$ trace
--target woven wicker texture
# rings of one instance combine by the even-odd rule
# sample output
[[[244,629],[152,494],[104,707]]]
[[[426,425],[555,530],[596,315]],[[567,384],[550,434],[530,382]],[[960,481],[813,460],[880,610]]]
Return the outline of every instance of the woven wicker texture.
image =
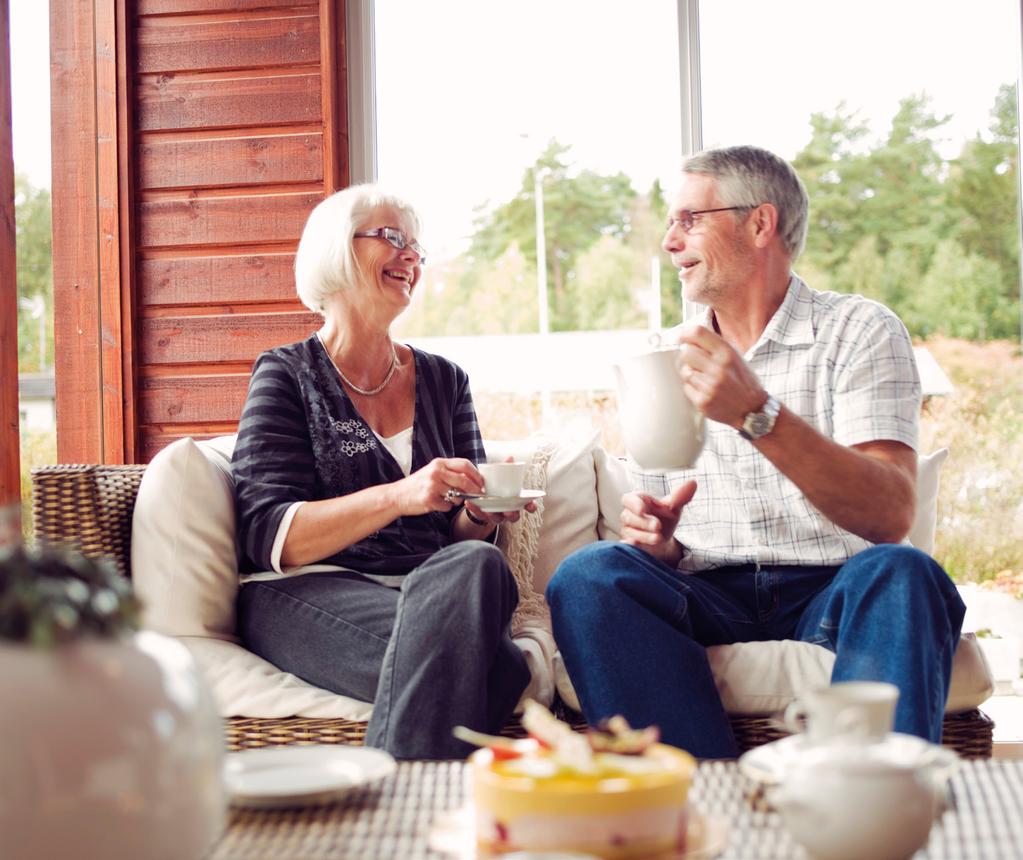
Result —
[[[254,860],[258,858],[317,860],[436,860],[453,855],[434,852],[428,846],[430,833],[439,817],[466,804],[465,766],[459,762],[402,762],[396,773],[377,785],[358,790],[339,804],[316,808],[270,811],[233,810],[227,831],[210,855],[210,860]],[[914,856],[918,860],[1018,860],[1023,839],[1023,762],[1015,761],[967,762],[951,780],[948,807],[932,828],[927,846]],[[725,821],[728,840],[720,857],[724,860],[803,860],[807,854],[793,842],[777,814],[754,809],[744,800],[745,780],[734,762],[708,762],[700,765],[689,797],[696,812]]]
[[[37,539],[47,543],[73,546],[89,557],[109,557],[125,575],[130,576],[130,551],[131,521],[136,495],[145,469],[144,465],[54,465],[32,470],[33,518]],[[294,743],[361,743],[365,730],[364,724],[341,720],[232,718],[227,724],[228,748],[235,749]],[[967,758],[990,757],[993,743],[993,723],[982,711],[975,710],[945,717],[943,743]],[[742,750],[783,737],[767,716],[731,716],[731,722]],[[506,731],[513,733],[519,730],[513,725]]]

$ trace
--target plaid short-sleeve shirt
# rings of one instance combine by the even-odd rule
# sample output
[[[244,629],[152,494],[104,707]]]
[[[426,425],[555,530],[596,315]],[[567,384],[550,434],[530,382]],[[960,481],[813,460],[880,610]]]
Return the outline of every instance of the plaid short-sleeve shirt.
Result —
[[[784,300],[759,339],[744,357],[767,391],[826,436],[845,446],[879,440],[896,440],[916,449],[921,388],[910,337],[900,319],[884,306],[859,296],[814,291],[793,274]],[[634,473],[637,487],[659,497],[691,477],[699,483],[696,496],[684,509],[676,536],[686,549],[678,569],[692,572],[745,563],[780,565],[833,565],[842,563],[872,544],[834,524],[813,507],[800,490],[751,444],[729,426],[708,420],[706,445],[694,468],[673,473]],[[710,326],[709,310],[703,324]]]

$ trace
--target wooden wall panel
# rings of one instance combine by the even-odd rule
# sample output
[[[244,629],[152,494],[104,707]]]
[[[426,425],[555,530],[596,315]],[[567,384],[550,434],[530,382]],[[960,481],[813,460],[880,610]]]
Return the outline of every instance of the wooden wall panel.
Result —
[[[66,410],[58,434],[73,441],[60,457],[85,462],[146,461],[169,440],[231,432],[238,418],[253,360],[261,350],[307,337],[321,322],[296,299],[293,276],[294,253],[308,213],[324,196],[347,184],[347,93],[342,0],[51,0],[54,41],[55,147],[68,169],[54,179],[55,201],[60,192],[66,213],[55,227],[55,273],[64,291],[63,324],[72,373],[57,406]],[[120,451],[112,442],[110,429],[119,422],[126,442]]]
[[[269,76],[205,78],[164,74],[139,78],[136,109],[138,130],[147,130],[258,127],[271,125],[319,122],[321,109],[321,82],[319,74],[289,73]]]
[[[293,278],[294,254],[289,251],[275,254],[239,254],[215,256],[142,259],[138,268],[138,296],[141,303],[148,306],[229,304],[278,301],[281,297],[281,284],[291,284]]]
[[[309,7],[315,8],[321,4],[316,0],[136,0],[136,10],[139,17],[154,15],[211,12],[261,12],[269,8],[278,9]]]
[[[303,339],[320,326],[321,317],[306,311],[293,313],[245,314],[148,318],[142,323],[140,359],[146,365],[172,364],[177,365],[230,362],[251,362],[260,352],[277,345],[290,343]]]
[[[19,431],[17,291],[16,276],[16,221],[15,217],[10,58],[9,15],[7,0],[0,0],[0,547],[15,536],[3,534],[5,506],[17,506],[20,499],[20,440]]]
[[[214,422],[227,423],[236,422],[243,406],[249,379],[249,373],[226,375],[197,376],[181,375],[171,378],[156,377],[144,380],[140,393],[141,407],[153,425],[198,424]]]
[[[257,67],[314,64],[319,63],[319,25],[316,9],[311,9],[302,17],[283,17],[271,19],[251,19],[203,20],[193,23],[177,18],[170,22],[142,28],[138,31],[137,52],[137,71],[141,73],[219,70]]]
[[[179,188],[204,188],[263,183],[311,183],[321,181],[323,176],[323,145],[321,133],[194,139],[156,140],[140,144],[138,155],[140,184],[147,189]]]
[[[169,442],[188,434],[197,438],[233,431],[243,404],[252,362],[261,350],[304,338],[320,324],[320,318],[302,308],[293,291],[294,250],[309,211],[324,195],[336,189],[347,172],[336,140],[347,137],[346,100],[335,96],[344,85],[343,34],[334,30],[344,18],[341,2],[279,4],[188,0],[142,0],[137,24],[136,111],[138,250],[136,296],[140,309],[137,351],[140,373],[138,398],[140,453],[145,460]]]
[[[104,449],[100,300],[101,278],[99,255],[97,142],[100,136],[95,108],[96,50],[99,40],[112,45],[113,33],[95,33],[95,0],[50,0],[51,134],[55,159],[51,186],[52,200],[53,272],[57,456],[63,462],[114,462]]]
[[[294,240],[300,235],[309,212],[322,198],[322,194],[299,193],[294,194],[254,195],[216,198],[156,200],[142,203],[139,214],[139,246],[145,248],[175,246],[183,248],[188,246],[233,245],[247,243],[273,243]]]

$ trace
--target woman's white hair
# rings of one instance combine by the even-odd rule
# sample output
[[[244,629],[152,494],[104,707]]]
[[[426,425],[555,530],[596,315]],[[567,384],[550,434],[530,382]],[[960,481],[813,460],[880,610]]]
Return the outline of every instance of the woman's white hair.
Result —
[[[302,233],[295,259],[296,293],[305,306],[323,315],[328,297],[354,283],[361,274],[354,253],[353,234],[363,228],[368,217],[376,208],[387,207],[395,209],[408,221],[413,233],[409,238],[418,238],[421,231],[421,222],[417,213],[409,203],[374,184],[367,183],[352,186],[335,193],[320,202],[311,212]]]

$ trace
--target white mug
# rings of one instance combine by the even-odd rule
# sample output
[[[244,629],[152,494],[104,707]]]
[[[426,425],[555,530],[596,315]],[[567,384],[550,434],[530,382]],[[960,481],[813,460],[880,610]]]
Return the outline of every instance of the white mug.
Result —
[[[810,691],[802,695],[786,709],[784,720],[786,727],[794,733],[803,732],[810,743],[819,744],[840,739],[870,742],[883,739],[893,728],[895,707],[899,696],[899,689],[891,683],[868,681],[847,681],[833,684],[828,687]]]
[[[527,466],[526,462],[501,462],[497,463],[478,463],[477,468],[484,480],[486,494],[493,497],[510,498],[520,496]]]

